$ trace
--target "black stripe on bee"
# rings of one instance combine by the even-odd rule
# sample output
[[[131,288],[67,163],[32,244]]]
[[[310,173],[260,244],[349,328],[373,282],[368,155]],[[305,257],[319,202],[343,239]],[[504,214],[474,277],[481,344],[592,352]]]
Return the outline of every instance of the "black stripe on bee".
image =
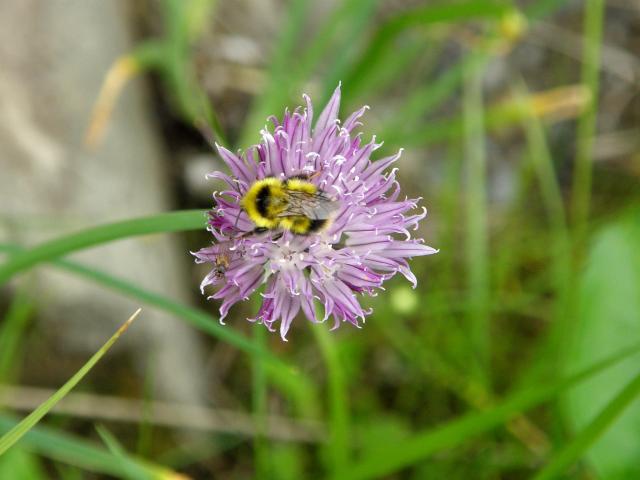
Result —
[[[318,231],[322,229],[327,225],[328,221],[327,219],[314,219],[310,221],[310,223],[308,231],[309,233],[313,233]]]
[[[264,185],[258,192],[256,196],[256,208],[258,212],[261,216],[266,217],[268,212],[267,209],[267,203],[270,196],[270,185]]]

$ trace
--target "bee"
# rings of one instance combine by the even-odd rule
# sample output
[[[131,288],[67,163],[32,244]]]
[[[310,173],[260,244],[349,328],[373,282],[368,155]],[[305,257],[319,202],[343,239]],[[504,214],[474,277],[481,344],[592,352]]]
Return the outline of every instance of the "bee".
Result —
[[[240,246],[234,245],[232,241],[224,241],[217,244],[217,250],[214,255],[215,255],[212,271],[215,278],[219,280],[224,278],[231,265],[237,260],[241,259],[245,254],[244,249]]]
[[[230,252],[227,250],[222,251],[216,255],[213,270],[215,277],[218,279],[224,278],[226,272],[229,267],[230,263]]]
[[[331,198],[310,181],[311,177],[306,175],[297,175],[283,179],[269,177],[255,181],[249,188],[241,200],[240,205],[257,227],[256,231],[274,230],[280,228],[299,235],[307,235],[320,231],[329,225],[332,215],[339,208],[339,203]]]

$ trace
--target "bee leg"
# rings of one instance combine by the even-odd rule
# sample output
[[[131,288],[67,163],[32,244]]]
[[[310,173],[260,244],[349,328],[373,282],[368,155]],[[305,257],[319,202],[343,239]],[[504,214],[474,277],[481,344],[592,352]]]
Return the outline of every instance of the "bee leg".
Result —
[[[276,241],[283,237],[284,232],[279,232],[275,234],[276,235],[272,237],[272,241]]]
[[[246,238],[252,235],[258,235],[267,232],[269,229],[262,227],[257,227],[255,229],[245,233],[239,237],[237,237],[241,239]]]

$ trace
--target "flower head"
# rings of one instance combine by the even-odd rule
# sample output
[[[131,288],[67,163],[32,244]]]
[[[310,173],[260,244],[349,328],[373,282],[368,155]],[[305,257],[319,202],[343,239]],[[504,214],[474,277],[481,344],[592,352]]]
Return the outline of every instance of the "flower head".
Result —
[[[411,232],[426,215],[426,209],[413,213],[419,199],[400,199],[400,188],[396,178],[396,169],[388,170],[401,153],[374,161],[369,157],[381,144],[374,139],[363,144],[360,134],[352,134],[367,107],[355,111],[342,125],[337,117],[340,103],[340,85],[312,128],[313,105],[305,94],[306,108],[285,113],[282,123],[272,116],[274,131],[262,130],[262,142],[241,157],[218,145],[218,152],[231,171],[231,175],[216,171],[207,176],[222,180],[228,189],[213,194],[216,204],[210,215],[208,228],[214,236],[214,244],[195,253],[196,261],[212,263],[213,269],[202,281],[201,290],[210,285],[223,284],[210,298],[222,300],[220,311],[222,322],[235,303],[246,299],[264,284],[263,301],[255,319],[272,330],[278,321],[281,337],[285,338],[293,320],[300,311],[312,322],[326,321],[331,316],[336,329],[344,320],[356,326],[372,311],[362,308],[357,298],[359,294],[373,295],[385,281],[399,272],[415,286],[416,280],[407,263],[407,258],[435,253],[434,249],[423,244],[421,239],[411,239]],[[254,223],[241,206],[242,200],[255,182],[268,178],[284,179],[303,176],[336,206],[327,228],[303,236],[281,228],[258,233]],[[324,306],[324,315],[317,316],[316,299]]]

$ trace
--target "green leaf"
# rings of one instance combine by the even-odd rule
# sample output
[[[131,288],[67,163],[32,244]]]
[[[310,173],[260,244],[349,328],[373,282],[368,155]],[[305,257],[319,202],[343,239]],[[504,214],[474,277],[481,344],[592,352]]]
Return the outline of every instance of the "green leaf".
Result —
[[[580,280],[578,291],[578,318],[565,345],[565,365],[567,369],[580,368],[596,359],[601,358],[640,339],[640,255],[638,249],[638,239],[640,235],[640,215],[636,214],[628,218],[604,228],[596,238],[588,258],[587,267]],[[640,477],[640,440],[637,427],[640,423],[640,401],[636,400],[631,406],[593,446],[586,455],[587,462],[603,477],[608,479]],[[620,385],[624,385],[637,374],[638,362],[626,361],[581,385],[565,396],[563,404],[565,415],[571,428],[575,431],[581,430],[610,402]]]
[[[275,480],[298,480],[304,478],[308,478],[305,474],[304,468],[305,450],[300,445],[292,444],[275,444],[271,450],[271,462],[279,467],[274,469],[272,478]]]
[[[133,462],[128,461],[128,454],[124,448],[107,428],[102,425],[96,425],[95,428],[98,434],[107,448],[119,462],[122,467],[127,473],[127,477],[136,480],[146,480],[148,476],[144,469],[140,467]]]
[[[534,480],[547,480],[555,478],[582,456],[587,449],[606,432],[612,423],[620,416],[633,400],[637,398],[640,391],[640,373],[636,375],[619,394],[615,396],[599,414],[576,438],[559,451],[550,461],[548,465],[536,476]],[[633,465],[631,469],[616,472],[611,475],[607,474],[602,477],[609,479],[616,478],[637,478],[637,465]]]
[[[26,433],[32,428],[63,398],[75,387],[120,337],[140,313],[140,309],[138,309],[116,332],[85,364],[78,372],[48,399],[37,408],[16,426],[0,438],[0,456],[4,453],[12,446]]]
[[[363,420],[367,423],[360,423],[358,426],[358,436],[359,450],[363,456],[384,456],[389,444],[393,444],[404,440],[410,436],[410,430],[407,424],[407,420],[403,418],[380,414],[373,418]]]
[[[372,70],[387,51],[394,48],[394,41],[400,33],[407,29],[419,26],[423,27],[435,24],[462,21],[474,18],[499,18],[507,12],[509,7],[500,2],[489,2],[485,0],[476,0],[467,2],[422,6],[410,9],[391,18],[376,31],[367,48],[361,56],[358,62],[354,64],[349,75],[345,79],[345,84],[356,91],[360,87],[360,83],[366,80]]]
[[[254,105],[248,118],[245,123],[239,143],[240,146],[245,147],[254,143],[259,136],[259,131],[264,125],[266,116],[273,114],[281,114],[280,110],[286,103],[290,93],[289,89],[293,87],[298,88],[298,85],[291,85],[290,72],[292,68],[292,59],[296,57],[295,49],[306,24],[305,20],[312,2],[305,0],[290,0],[287,10],[288,14],[279,28],[280,35],[274,46],[269,62],[269,68],[266,86],[262,94],[254,101]]]
[[[126,478],[130,470],[143,470],[147,472],[147,478],[156,479],[178,480],[184,478],[175,472],[160,465],[132,457],[120,459],[113,454],[89,441],[66,433],[62,433],[53,429],[39,425],[30,430],[22,439],[21,446],[30,451],[50,459],[80,468],[88,471]],[[7,431],[15,427],[16,421],[4,415],[0,415],[0,432]],[[14,448],[1,457],[3,459],[13,453]],[[0,476],[0,478],[15,478],[11,477]],[[123,462],[128,463],[125,469]]]
[[[6,282],[15,274],[25,270],[39,263],[57,258],[75,251],[124,238],[155,233],[164,233],[203,229],[205,225],[205,211],[197,210],[172,212],[101,225],[51,240],[14,256],[0,267],[0,285]]]
[[[257,357],[253,359],[252,380],[252,407],[256,432],[253,443],[254,457],[254,469],[256,478],[268,478],[272,476],[272,464],[270,456],[270,446],[266,439],[265,433],[267,428],[268,402],[268,385],[266,372],[263,364]],[[266,330],[262,329],[254,329],[253,333],[255,345],[259,348],[264,348],[267,344]]]
[[[344,55],[336,56],[335,51],[350,47],[349,43],[354,41],[354,30],[352,25],[364,20],[366,23],[372,10],[380,0],[347,0],[336,5],[336,6],[318,28],[318,32],[305,48],[295,66],[291,83],[296,86],[309,79],[313,70],[319,65],[325,65],[335,72],[336,66],[341,63],[341,59]],[[328,81],[329,75],[324,75],[325,92],[330,86],[332,92],[338,82],[332,79],[332,88]]]
[[[640,351],[640,344],[611,356],[560,381],[529,388],[514,394],[494,407],[483,412],[468,414],[433,429],[412,435],[405,440],[396,442],[387,448],[384,455],[373,455],[366,457],[345,472],[341,478],[353,480],[360,479],[378,478],[421,461],[437,452],[458,446],[474,437],[504,424],[518,414],[543,403],[585,380],[593,377],[600,372]]]
[[[327,446],[327,466],[332,478],[339,478],[341,471],[345,470],[351,457],[350,444],[350,424],[347,379],[344,370],[344,362],[341,358],[340,351],[328,329],[323,326],[317,325],[313,331],[327,371],[327,391],[329,410],[329,423],[330,437]]]
[[[20,361],[22,357],[21,344],[24,339],[25,332],[34,310],[34,305],[27,293],[26,284],[20,286],[13,298],[9,309],[0,325],[0,383],[9,383],[18,376]]]
[[[469,68],[463,96],[463,125],[465,145],[466,181],[466,194],[467,210],[465,252],[467,261],[467,279],[469,304],[468,321],[467,325],[470,339],[469,344],[477,360],[469,368],[481,384],[490,384],[489,369],[491,355],[490,310],[489,233],[488,195],[487,190],[487,163],[484,124],[483,120],[484,106],[482,91],[482,73]]]
[[[4,479],[27,480],[46,480],[48,477],[37,458],[32,454],[21,449],[14,449],[0,457],[0,478]]]

